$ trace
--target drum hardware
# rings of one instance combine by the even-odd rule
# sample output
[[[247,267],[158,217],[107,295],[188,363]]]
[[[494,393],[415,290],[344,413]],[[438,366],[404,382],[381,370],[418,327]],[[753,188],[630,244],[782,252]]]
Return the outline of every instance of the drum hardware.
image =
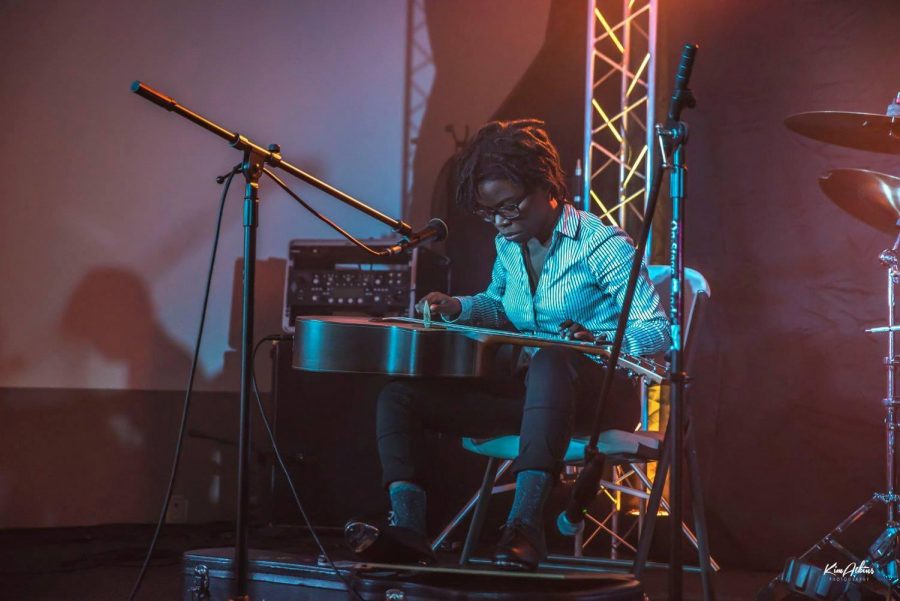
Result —
[[[870,333],[878,333],[893,332],[900,331],[900,326],[893,326],[889,327],[879,327],[869,328],[864,331]]]
[[[888,154],[900,154],[900,116],[892,116],[877,114],[831,111],[816,111],[797,114],[787,118],[784,123],[789,129],[806,137],[822,142],[855,149]]]
[[[820,186],[831,201],[858,220],[895,237],[893,246],[881,252],[878,259],[887,274],[887,325],[865,329],[866,333],[887,333],[887,354],[882,361],[886,372],[885,421],[885,492],[878,492],[800,556],[788,559],[781,574],[757,595],[760,601],[774,598],[776,587],[781,583],[791,591],[816,599],[857,598],[864,593],[861,588],[869,576],[886,587],[888,601],[900,597],[900,561],[897,557],[900,550],[900,523],[898,513],[900,497],[895,491],[897,450],[895,432],[900,426],[896,409],[900,402],[897,392],[896,373],[900,360],[895,351],[895,334],[900,328],[895,322],[896,287],[900,281],[900,178],[862,169],[834,169],[820,177]],[[888,108],[888,116],[862,113],[822,112],[804,113],[787,118],[785,122],[788,128],[809,138],[850,148],[900,155],[900,93]],[[868,548],[866,557],[860,559],[835,538],[877,506],[884,506],[886,513],[885,529]],[[809,563],[809,556],[828,548],[834,549],[849,559],[854,569],[849,578],[835,574]]]
[[[857,219],[887,234],[895,235],[897,231],[897,223],[900,218],[900,178],[885,174],[862,169],[832,169],[819,178],[820,187],[833,203]],[[884,260],[893,260],[886,256]]]

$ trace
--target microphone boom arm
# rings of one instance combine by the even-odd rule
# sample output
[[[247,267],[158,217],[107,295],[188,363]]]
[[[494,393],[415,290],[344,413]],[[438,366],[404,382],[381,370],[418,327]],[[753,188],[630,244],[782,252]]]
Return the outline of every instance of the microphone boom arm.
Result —
[[[140,81],[134,81],[131,86],[132,92],[167,110],[175,113],[229,142],[231,146],[238,150],[249,152],[258,156],[267,164],[280,169],[342,202],[389,226],[393,230],[406,237],[413,233],[412,227],[403,221],[386,215],[323,181],[307,173],[283,159],[278,146],[274,144],[264,148],[241,134],[233,132],[194,112]]]

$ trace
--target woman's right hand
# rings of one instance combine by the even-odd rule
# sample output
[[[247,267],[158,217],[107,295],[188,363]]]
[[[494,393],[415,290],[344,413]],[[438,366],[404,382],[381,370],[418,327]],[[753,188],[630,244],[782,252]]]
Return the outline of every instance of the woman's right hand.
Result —
[[[418,313],[423,313],[425,303],[430,304],[430,310],[432,315],[439,314],[450,319],[455,319],[460,314],[462,309],[460,301],[456,298],[440,292],[430,292],[420,299],[415,308]]]

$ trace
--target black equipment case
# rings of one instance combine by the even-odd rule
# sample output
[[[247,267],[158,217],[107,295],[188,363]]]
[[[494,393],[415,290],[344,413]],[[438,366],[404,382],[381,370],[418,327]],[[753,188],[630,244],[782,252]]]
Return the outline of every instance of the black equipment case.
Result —
[[[643,589],[639,582],[626,575],[570,572],[519,573],[498,571],[488,567],[461,568],[457,566],[435,567],[367,565],[339,561],[338,566],[345,580],[351,583],[358,596],[365,601],[529,601],[561,600],[598,601],[644,601]],[[251,601],[348,601],[357,599],[330,567],[318,563],[316,558],[273,551],[249,550],[249,594]],[[233,548],[216,548],[190,551],[183,555],[184,581],[183,601],[226,601],[234,597]]]

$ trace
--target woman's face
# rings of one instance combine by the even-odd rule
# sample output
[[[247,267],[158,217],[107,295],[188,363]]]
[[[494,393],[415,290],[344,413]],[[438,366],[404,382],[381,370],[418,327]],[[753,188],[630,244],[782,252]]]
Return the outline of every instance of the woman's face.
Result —
[[[478,186],[478,201],[475,214],[489,215],[493,212],[493,224],[497,231],[508,240],[522,244],[532,238],[537,238],[543,242],[552,231],[556,221],[558,201],[551,197],[547,189],[539,188],[528,190],[508,179],[493,179],[482,181]],[[506,216],[502,215],[496,211],[502,211]]]

